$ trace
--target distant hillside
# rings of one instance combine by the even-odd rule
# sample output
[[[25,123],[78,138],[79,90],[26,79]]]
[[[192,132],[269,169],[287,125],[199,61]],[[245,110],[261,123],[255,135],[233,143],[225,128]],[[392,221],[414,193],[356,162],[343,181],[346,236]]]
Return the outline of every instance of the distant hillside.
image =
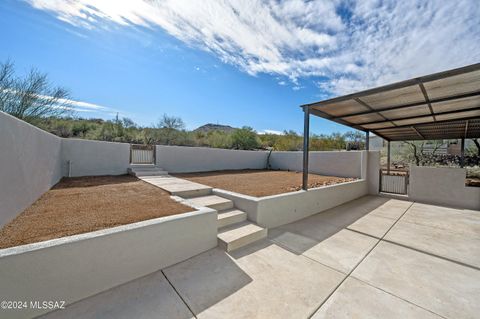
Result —
[[[215,130],[224,132],[229,133],[235,130],[236,128],[226,125],[222,125],[209,123],[202,126],[201,126],[194,130],[196,132],[200,132],[207,133]]]

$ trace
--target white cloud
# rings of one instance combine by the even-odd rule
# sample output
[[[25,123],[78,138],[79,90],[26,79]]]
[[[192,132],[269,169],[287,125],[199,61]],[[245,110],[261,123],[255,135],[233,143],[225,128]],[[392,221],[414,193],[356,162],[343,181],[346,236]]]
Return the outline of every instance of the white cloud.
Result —
[[[73,100],[71,99],[59,99],[58,104],[71,110],[77,112],[84,113],[88,112],[89,113],[96,113],[100,115],[104,115],[115,116],[117,113],[120,116],[126,117],[130,115],[118,109],[87,102]]]
[[[284,132],[275,130],[266,129],[258,132],[256,132],[260,135],[269,134],[280,135],[284,135]]]
[[[106,27],[106,22],[124,26],[158,27],[191,46],[212,52],[225,62],[233,65],[250,74],[265,73],[287,77],[298,87],[297,78],[315,77],[319,87],[333,94],[341,94],[369,87],[477,62],[480,58],[480,28],[478,22],[480,11],[477,0],[440,1],[408,0],[364,0],[360,1],[338,0],[319,0],[313,1],[291,0],[281,1],[263,0],[205,0],[200,3],[184,0],[145,1],[141,0],[118,1],[112,0],[27,0],[35,8],[52,12],[61,20],[78,27],[91,28]]]

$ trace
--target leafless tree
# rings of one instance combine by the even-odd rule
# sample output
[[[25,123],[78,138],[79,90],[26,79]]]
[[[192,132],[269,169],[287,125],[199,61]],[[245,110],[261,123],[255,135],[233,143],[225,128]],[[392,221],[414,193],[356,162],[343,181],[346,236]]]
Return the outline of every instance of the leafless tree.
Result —
[[[427,141],[404,141],[404,143],[408,145],[410,149],[410,154],[407,154],[407,156],[412,156],[415,162],[415,166],[425,165],[425,163],[429,161],[425,153],[425,147]],[[432,146],[431,151],[428,153],[433,157],[441,146],[444,144],[443,140],[434,140],[428,141]]]
[[[69,104],[69,94],[67,90],[61,87],[53,87],[48,80],[47,75],[33,68],[29,72],[24,78],[15,76],[14,64],[10,61],[4,63],[0,63],[0,110],[28,122],[33,122],[39,118],[50,116],[60,116],[72,114],[72,109]]]
[[[184,129],[185,125],[183,121],[180,117],[169,116],[165,113],[159,121],[156,126],[158,130],[159,142],[169,145],[173,143],[175,139],[178,135],[179,131]]]
[[[419,166],[420,164],[420,158],[423,153],[424,144],[426,144],[423,142],[415,142],[405,141],[404,143],[410,146],[411,154],[412,155],[415,161],[416,166]]]
[[[166,114],[164,114],[162,118],[159,121],[157,125],[158,128],[180,130],[185,128],[185,125],[183,121],[180,117],[170,116]]]

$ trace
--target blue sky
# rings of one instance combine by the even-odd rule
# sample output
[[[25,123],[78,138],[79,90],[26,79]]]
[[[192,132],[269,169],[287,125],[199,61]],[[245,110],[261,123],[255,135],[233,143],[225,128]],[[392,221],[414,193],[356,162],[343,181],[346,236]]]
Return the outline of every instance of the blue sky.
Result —
[[[204,1],[200,2],[177,0],[153,1],[133,0],[125,1],[1,0],[0,5],[0,60],[13,59],[20,74],[33,67],[48,73],[52,82],[70,89],[79,116],[111,118],[118,112],[142,125],[152,125],[164,113],[181,117],[190,129],[206,123],[220,123],[237,127],[248,125],[259,131],[302,130],[303,120],[300,104],[434,72],[480,62],[480,9],[475,0],[445,1],[379,1],[375,0],[353,1],[309,1],[293,0],[281,1]],[[349,129],[315,117],[312,121],[312,132],[317,133],[343,132]]]

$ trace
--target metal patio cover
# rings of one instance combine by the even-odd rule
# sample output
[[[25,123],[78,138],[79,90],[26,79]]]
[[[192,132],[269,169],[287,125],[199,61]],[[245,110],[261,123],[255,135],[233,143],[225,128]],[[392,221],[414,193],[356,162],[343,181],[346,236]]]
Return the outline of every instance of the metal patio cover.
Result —
[[[476,138],[480,137],[480,62],[469,66],[433,74],[379,87],[301,106],[309,113],[366,132],[371,132],[389,141]]]

